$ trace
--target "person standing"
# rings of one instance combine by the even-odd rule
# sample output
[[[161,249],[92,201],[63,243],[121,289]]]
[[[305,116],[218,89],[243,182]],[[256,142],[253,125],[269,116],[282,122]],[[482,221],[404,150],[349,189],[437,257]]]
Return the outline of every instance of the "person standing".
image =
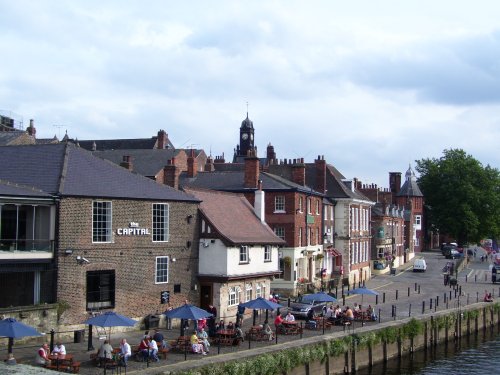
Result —
[[[240,299],[240,302],[237,307],[237,321],[236,323],[240,326],[241,326],[243,322],[243,318],[245,310],[245,308],[243,305],[242,301]]]
[[[166,328],[167,330],[171,330],[172,328],[172,319],[167,317],[166,318]],[[167,303],[166,312],[168,312],[172,310],[173,308],[170,303]]]

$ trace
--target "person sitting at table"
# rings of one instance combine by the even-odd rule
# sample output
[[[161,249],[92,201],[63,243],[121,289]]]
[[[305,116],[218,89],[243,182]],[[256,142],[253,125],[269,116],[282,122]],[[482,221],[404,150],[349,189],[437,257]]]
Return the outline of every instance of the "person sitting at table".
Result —
[[[196,353],[204,355],[208,355],[207,354],[204,349],[203,345],[198,338],[196,331],[193,331],[193,332],[190,338],[190,341],[192,349],[193,352]]]
[[[358,313],[360,310],[360,305],[359,307],[357,303],[354,303],[353,310],[354,313]]]
[[[148,352],[149,358],[150,358],[155,362],[159,362],[158,353],[158,348],[156,340],[150,339],[148,341]]]
[[[221,319],[219,322],[219,323],[216,324],[215,329],[216,332],[220,330],[226,329],[225,328],[224,320]]]
[[[266,335],[269,341],[272,341],[274,338],[274,334],[267,320],[264,322],[263,331],[264,335]]]
[[[486,302],[493,302],[492,294],[487,292],[486,290],[485,293],[483,301]]]
[[[149,340],[150,340],[149,336],[146,336],[146,337],[142,339],[139,345],[138,350],[138,359],[143,361],[149,357]]]
[[[226,327],[227,330],[234,330],[235,327],[232,321],[230,321]]]
[[[43,344],[38,350],[36,355],[35,362],[36,364],[44,366],[50,363],[49,354],[49,348],[48,343],[43,343]]]
[[[374,310],[372,306],[370,305],[369,304],[366,310],[367,316],[369,316],[370,319],[374,321],[378,319],[377,315],[376,315]]]
[[[337,305],[334,311],[335,314],[335,318],[338,319],[342,317],[342,310],[340,306],[341,305]]]
[[[284,322],[295,322],[295,318],[293,314],[290,313],[292,312],[288,312],[284,320],[286,321]]]
[[[104,364],[107,360],[111,360],[113,357],[112,355],[113,349],[108,340],[105,340],[104,342],[99,349],[98,354],[99,366],[103,366]]]
[[[236,324],[234,330],[234,337],[233,335],[234,340],[233,341],[233,345],[238,345],[239,343],[244,341],[244,337],[243,332],[241,328],[238,324]]]
[[[66,354],[66,350],[64,345],[59,341],[58,340],[51,354],[54,355],[64,355]]]
[[[210,344],[208,338],[208,334],[205,329],[202,328],[202,329],[198,331],[198,336],[199,340],[203,345],[204,349],[207,353],[209,352]]]
[[[164,338],[164,336],[158,329],[154,329],[155,333],[154,332],[153,338],[161,348],[165,348],[167,345],[168,344]]]
[[[280,328],[282,328],[283,319],[281,315],[282,314],[277,314],[277,315],[274,321],[275,328],[277,332],[278,332]]]
[[[205,328],[207,325],[207,320],[204,318],[197,320],[197,327],[198,331]]]
[[[354,319],[354,314],[352,309],[348,306],[347,305],[343,315],[345,320],[349,321],[353,321]]]
[[[120,350],[119,357],[121,362],[123,363],[124,367],[127,367],[127,362],[128,360],[131,356],[131,348],[130,346],[125,338],[124,337],[121,341],[120,346]]]

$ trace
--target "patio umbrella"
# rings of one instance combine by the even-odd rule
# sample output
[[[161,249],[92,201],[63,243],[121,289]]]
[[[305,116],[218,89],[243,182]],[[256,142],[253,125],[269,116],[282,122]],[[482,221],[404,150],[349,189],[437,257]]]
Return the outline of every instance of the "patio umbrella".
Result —
[[[278,309],[283,307],[283,306],[279,304],[261,297],[246,302],[241,304],[246,308],[247,308],[255,310],[266,310],[266,322],[268,319],[268,311]],[[256,316],[254,313],[253,320],[253,325],[255,325]]]
[[[347,292],[347,294],[355,294],[362,295],[362,304],[363,302],[363,296],[366,295],[379,295],[379,293],[373,290],[366,288],[362,287],[360,288],[356,288]]]
[[[197,320],[213,316],[214,315],[196,306],[189,304],[185,304],[169,311],[164,312],[165,316],[172,319],[173,318],[189,320]],[[181,336],[184,328],[181,323]]]
[[[7,318],[0,321],[0,336],[9,338],[8,347],[8,353],[12,353],[13,342],[15,338],[19,338],[31,336],[41,336],[42,334],[32,327],[20,322],[13,318]]]
[[[314,302],[312,301],[321,302],[336,302],[337,300],[336,298],[330,295],[323,291],[322,291],[312,294],[304,295],[302,298],[302,302]]]
[[[125,316],[124,316],[112,311],[108,311],[103,314],[90,318],[83,323],[85,324],[98,326],[103,328],[108,327],[110,328],[109,335],[109,339],[111,334],[111,327],[126,326],[134,326],[137,322],[137,321]]]

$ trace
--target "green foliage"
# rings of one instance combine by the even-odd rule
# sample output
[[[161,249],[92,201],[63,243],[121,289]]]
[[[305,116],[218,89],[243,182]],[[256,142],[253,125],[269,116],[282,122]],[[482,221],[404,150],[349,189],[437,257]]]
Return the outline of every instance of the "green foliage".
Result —
[[[57,302],[57,309],[56,307],[57,314],[57,320],[59,321],[63,313],[71,307],[69,303],[67,301],[61,300]]]
[[[489,166],[483,167],[481,163],[460,149],[450,149],[443,152],[443,156],[439,159],[427,159],[417,160],[416,170],[420,173],[419,184],[429,208],[428,215],[429,224],[433,225],[443,233],[448,233],[462,243],[477,242],[483,238],[499,237],[500,231],[500,174],[498,169]]]
[[[399,335],[398,329],[394,327],[387,327],[377,332],[377,333],[380,338],[382,342],[388,343],[392,343],[396,342]]]
[[[412,339],[422,333],[424,328],[424,324],[419,320],[412,318],[409,322],[404,325],[400,330],[401,338],[406,339],[404,338],[408,338]]]
[[[497,303],[494,303],[491,307],[495,313],[498,313],[500,310],[500,304],[499,302],[495,302]]]

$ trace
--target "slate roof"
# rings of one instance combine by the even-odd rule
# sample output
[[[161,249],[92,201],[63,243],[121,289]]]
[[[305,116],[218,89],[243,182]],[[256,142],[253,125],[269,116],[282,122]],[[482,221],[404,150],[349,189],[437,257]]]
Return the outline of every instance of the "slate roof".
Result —
[[[371,201],[366,196],[356,189],[352,190],[345,181],[345,177],[332,165],[327,163],[326,168],[326,189],[327,191],[325,195],[328,197],[335,198],[354,199],[366,201]],[[306,183],[312,186],[316,186],[316,165],[313,163],[306,163]]]
[[[120,150],[139,149],[154,149],[157,141],[157,136],[153,136],[152,138],[124,139],[93,140],[79,140],[77,141],[80,147],[91,151],[93,147],[94,142],[96,146],[96,150],[115,150],[122,149]],[[174,148],[173,144],[168,140],[167,148]]]
[[[202,201],[200,205],[200,210],[207,220],[226,241],[234,245],[245,244],[257,244],[284,245],[285,241],[275,235],[273,231],[255,215],[253,208],[242,194],[235,194],[226,192],[194,189],[186,189],[186,191]]]
[[[411,197],[423,197],[423,194],[418,186],[416,177],[411,167],[412,166],[410,166],[405,175],[406,180],[405,182],[396,196]]]
[[[0,196],[17,196],[39,198],[52,198],[52,195],[42,191],[34,187],[25,186],[16,184],[9,181],[0,180]]]
[[[198,200],[188,194],[158,183],[141,175],[133,173],[108,161],[93,156],[91,152],[82,149],[71,143],[0,147],[0,159],[2,163],[0,170],[0,179],[22,185],[34,187],[49,194],[63,196],[73,196],[103,198],[163,200],[197,202]]]
[[[35,139],[27,134],[25,131],[13,130],[15,131],[0,131],[0,146],[5,146],[13,144],[31,144],[35,143]]]
[[[244,185],[244,171],[240,171],[220,172],[216,171],[214,172],[198,172],[194,178],[188,178],[184,172],[180,175],[180,186],[235,192],[253,191],[257,189],[253,188],[246,188]],[[289,190],[318,195],[323,195],[311,190],[312,189],[308,187],[296,184],[284,178],[265,172],[261,172],[259,178],[262,182],[262,187],[264,191],[289,191]]]
[[[151,177],[156,176],[158,172],[162,170],[165,165],[167,165],[168,161],[177,156],[183,150],[167,149],[120,149],[118,150],[112,150],[94,151],[93,154],[100,158],[108,160],[116,164],[120,165],[123,159],[123,156],[128,155],[132,157],[132,170],[135,172],[144,176]]]

